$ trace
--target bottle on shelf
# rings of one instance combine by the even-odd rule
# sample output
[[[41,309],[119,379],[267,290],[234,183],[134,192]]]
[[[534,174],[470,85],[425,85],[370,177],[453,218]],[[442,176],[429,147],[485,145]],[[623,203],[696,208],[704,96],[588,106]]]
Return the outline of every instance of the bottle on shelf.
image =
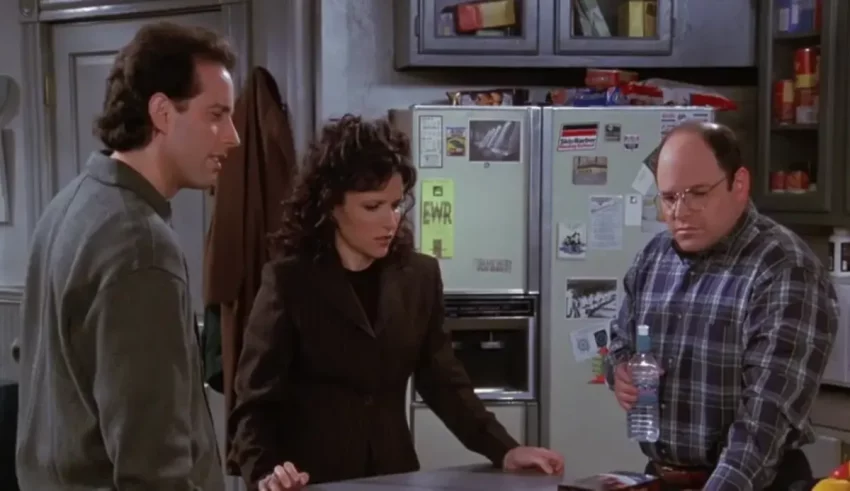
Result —
[[[636,344],[636,353],[630,360],[628,366],[633,384],[638,392],[638,398],[636,403],[627,414],[627,426],[628,438],[633,441],[642,442],[656,442],[659,437],[660,429],[659,396],[660,378],[662,371],[651,350],[651,342],[648,325],[638,325],[637,329]]]

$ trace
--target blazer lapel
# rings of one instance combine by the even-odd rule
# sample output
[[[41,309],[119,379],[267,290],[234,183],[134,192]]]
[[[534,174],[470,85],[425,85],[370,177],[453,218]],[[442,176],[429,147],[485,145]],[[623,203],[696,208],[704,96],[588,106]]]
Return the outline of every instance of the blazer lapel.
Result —
[[[381,272],[378,308],[374,330],[376,336],[389,326],[396,322],[400,313],[404,312],[404,298],[403,293],[405,285],[405,275],[408,268],[402,264],[391,261],[388,261],[384,266]]]
[[[330,307],[336,309],[343,317],[374,338],[375,333],[371,326],[365,313],[360,304],[354,291],[349,282],[341,265],[337,260],[324,260],[320,262],[319,274],[313,279],[318,292],[324,299]]]

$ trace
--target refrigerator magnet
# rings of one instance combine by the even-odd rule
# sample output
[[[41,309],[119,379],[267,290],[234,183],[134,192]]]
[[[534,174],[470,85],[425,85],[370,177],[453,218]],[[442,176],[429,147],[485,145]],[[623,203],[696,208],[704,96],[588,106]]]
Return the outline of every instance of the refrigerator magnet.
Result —
[[[639,148],[639,143],[640,139],[639,135],[635,134],[626,134],[623,140],[624,147],[628,150],[633,151]]]
[[[621,124],[604,124],[604,141],[609,142],[621,142]]]

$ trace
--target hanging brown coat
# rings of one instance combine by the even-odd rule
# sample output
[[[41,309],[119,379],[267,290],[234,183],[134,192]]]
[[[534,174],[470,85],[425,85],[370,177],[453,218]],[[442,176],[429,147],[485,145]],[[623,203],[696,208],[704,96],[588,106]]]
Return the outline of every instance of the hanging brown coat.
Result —
[[[289,194],[297,167],[292,133],[287,109],[272,75],[262,67],[255,67],[235,104],[233,120],[241,139],[241,145],[230,153],[223,163],[215,189],[215,204],[205,252],[204,285],[205,305],[221,307],[221,339],[223,383],[226,411],[230,412],[233,402],[233,381],[237,360],[242,347],[242,333],[255,296],[260,286],[262,266],[269,260],[267,234],[278,227],[283,199]],[[228,428],[228,448],[232,432]]]

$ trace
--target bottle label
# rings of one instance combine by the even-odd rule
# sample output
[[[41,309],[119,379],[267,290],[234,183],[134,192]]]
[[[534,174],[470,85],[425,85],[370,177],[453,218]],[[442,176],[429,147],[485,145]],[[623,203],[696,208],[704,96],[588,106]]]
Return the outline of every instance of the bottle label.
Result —
[[[637,404],[640,405],[657,405],[658,401],[658,392],[657,387],[653,384],[648,384],[646,385],[642,385],[637,387],[638,391]]]

